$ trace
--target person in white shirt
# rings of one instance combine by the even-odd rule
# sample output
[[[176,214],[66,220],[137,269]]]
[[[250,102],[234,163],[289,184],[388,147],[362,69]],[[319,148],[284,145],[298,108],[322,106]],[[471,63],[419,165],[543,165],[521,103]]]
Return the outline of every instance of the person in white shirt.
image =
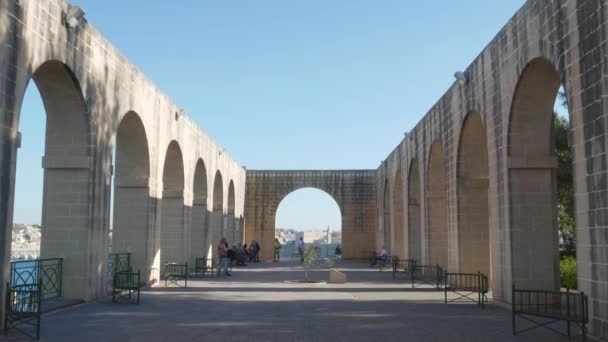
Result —
[[[384,246],[383,246],[380,252],[376,252],[376,256],[373,261],[371,265],[372,266],[378,265],[376,264],[379,262],[380,262],[384,265],[386,264],[388,253]]]

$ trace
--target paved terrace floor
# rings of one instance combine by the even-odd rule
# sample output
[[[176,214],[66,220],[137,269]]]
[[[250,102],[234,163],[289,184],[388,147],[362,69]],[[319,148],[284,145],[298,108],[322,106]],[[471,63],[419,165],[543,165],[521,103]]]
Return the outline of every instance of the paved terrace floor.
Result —
[[[339,263],[336,268],[347,273],[350,282],[341,285],[321,284],[291,284],[284,281],[304,279],[301,264],[295,262],[261,263],[233,269],[233,277],[220,277],[190,280],[188,289],[174,288],[150,288],[142,292],[141,305],[112,304],[109,298],[43,316],[41,341],[243,341],[345,341],[349,342],[364,341],[567,341],[548,331],[538,330],[516,337],[511,336],[511,315],[509,310],[492,304],[484,311],[474,304],[443,304],[443,293],[427,288],[412,290],[410,283],[403,280],[393,280],[390,270],[380,272],[361,263],[345,262]],[[327,271],[315,271],[311,277],[327,280]],[[21,340],[14,334],[10,334],[8,340]]]

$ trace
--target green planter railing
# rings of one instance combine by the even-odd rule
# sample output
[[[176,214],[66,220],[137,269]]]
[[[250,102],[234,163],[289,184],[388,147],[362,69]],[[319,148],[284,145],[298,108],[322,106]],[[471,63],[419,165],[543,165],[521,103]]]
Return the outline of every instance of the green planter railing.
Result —
[[[43,259],[16,261],[11,262],[10,281],[10,287],[14,288],[21,285],[41,284],[41,299],[43,300],[61,297],[62,293],[62,282],[63,258],[50,258],[48,259]]]

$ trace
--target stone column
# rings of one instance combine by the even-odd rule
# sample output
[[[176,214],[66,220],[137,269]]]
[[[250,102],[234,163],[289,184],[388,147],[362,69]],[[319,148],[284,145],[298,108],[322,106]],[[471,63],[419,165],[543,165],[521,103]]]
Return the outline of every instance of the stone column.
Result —
[[[184,200],[182,191],[171,191],[173,192],[163,194],[162,204],[161,227],[161,255],[160,262],[161,272],[165,264],[169,262],[175,262],[180,263],[185,262],[184,239],[184,230],[185,224],[184,211]]]
[[[91,162],[89,157],[81,156],[43,157],[44,179],[41,249],[41,258],[64,258],[62,288],[64,297],[89,300],[95,298],[98,294],[96,288],[92,287],[87,275],[95,273],[91,270],[102,261],[91,259],[92,250],[101,244],[105,245],[107,239],[100,241],[96,240],[99,236],[91,231],[90,206],[92,199],[90,195],[90,180],[89,173]]]
[[[6,294],[6,285],[10,278],[10,265],[12,236],[14,193],[17,145],[16,142],[16,132],[12,132],[8,127],[4,127],[0,123],[0,270],[1,274],[0,285],[0,293]],[[5,301],[6,295],[0,296],[0,326],[4,326],[4,315]]]
[[[131,265],[134,271],[141,270],[142,274],[142,279],[153,279],[150,277],[152,260],[148,259],[153,255],[147,250],[150,246],[149,239],[153,238],[152,228],[149,224],[150,208],[150,193],[148,185],[148,178],[123,177],[115,179],[114,210],[114,214],[112,244],[112,253],[131,253]]]
[[[192,207],[191,230],[191,234],[189,235],[190,253],[189,263],[191,263],[194,268],[196,257],[206,257],[207,249],[205,238],[207,227],[206,223],[207,219],[207,210],[204,201],[199,200],[195,200]]]

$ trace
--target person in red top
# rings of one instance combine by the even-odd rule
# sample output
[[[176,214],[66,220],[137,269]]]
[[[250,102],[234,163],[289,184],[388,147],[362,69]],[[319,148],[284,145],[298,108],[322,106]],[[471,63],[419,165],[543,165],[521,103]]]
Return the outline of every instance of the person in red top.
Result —
[[[231,276],[228,269],[229,258],[228,257],[228,245],[225,237],[223,237],[220,241],[218,245],[218,256],[220,260],[220,266],[218,269],[218,274],[219,276],[222,272],[222,268],[223,269],[226,276]]]

